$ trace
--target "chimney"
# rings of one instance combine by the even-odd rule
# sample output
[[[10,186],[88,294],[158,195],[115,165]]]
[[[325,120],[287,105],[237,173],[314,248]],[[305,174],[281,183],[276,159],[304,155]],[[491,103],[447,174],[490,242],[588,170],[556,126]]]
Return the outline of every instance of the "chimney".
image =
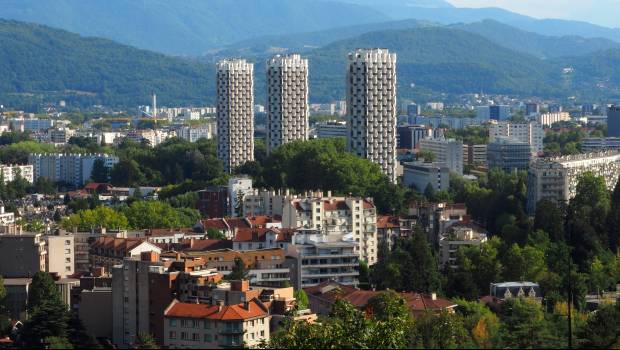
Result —
[[[217,300],[217,304],[219,312],[221,312],[224,305],[224,301],[222,300]]]
[[[176,255],[176,260],[181,260],[181,256],[179,252],[177,252]]]
[[[431,300],[435,301],[436,299],[437,301],[437,297],[436,293],[432,293],[431,296]]]
[[[331,198],[332,196],[332,192],[330,189],[327,193],[327,197]]]
[[[231,286],[231,291],[244,292],[248,291],[250,289],[249,286],[249,281],[247,280],[236,280],[230,282]]]
[[[247,300],[245,301],[244,302],[244,309],[247,309],[245,310],[250,311],[250,304]]]
[[[190,241],[190,249],[194,247],[195,242],[195,238],[191,238]]]

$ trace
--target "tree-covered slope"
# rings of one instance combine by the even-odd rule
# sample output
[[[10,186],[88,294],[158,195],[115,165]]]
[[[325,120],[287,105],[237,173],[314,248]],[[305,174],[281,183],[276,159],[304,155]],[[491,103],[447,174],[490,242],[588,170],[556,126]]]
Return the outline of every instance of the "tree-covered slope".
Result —
[[[184,59],[171,57],[118,44],[105,39],[87,38],[61,30],[34,24],[0,20],[0,96],[5,102],[28,97],[30,93],[41,93],[46,96],[54,95],[71,100],[76,99],[94,104],[127,105],[148,104],[150,91],[156,91],[162,104],[174,101],[175,103],[204,104],[207,85],[211,83],[207,79],[208,66]]]
[[[0,6],[0,17],[48,25],[84,35],[101,37],[137,47],[164,53],[199,55],[211,49],[249,38],[263,35],[307,32],[364,23],[387,21],[388,17],[371,8],[357,5],[332,1],[302,0],[185,0],[179,1],[159,0],[3,0]]]

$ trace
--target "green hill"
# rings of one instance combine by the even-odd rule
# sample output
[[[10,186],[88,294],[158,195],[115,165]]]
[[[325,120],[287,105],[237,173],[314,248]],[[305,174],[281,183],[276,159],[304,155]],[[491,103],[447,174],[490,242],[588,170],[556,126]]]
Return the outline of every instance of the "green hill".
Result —
[[[345,69],[347,53],[359,47],[385,47],[398,54],[398,96],[407,98],[478,92],[509,94],[527,96],[617,96],[620,77],[620,50],[609,50],[580,57],[545,60],[505,48],[475,34],[445,27],[423,27],[410,29],[378,31],[339,41],[303,53],[310,61],[310,98],[314,102],[342,99],[345,93]],[[64,99],[72,105],[91,106],[95,104],[130,107],[150,103],[150,92],[157,91],[159,104],[171,106],[213,104],[215,91],[213,63],[203,63],[183,58],[172,57],[134,48],[103,39],[82,37],[68,32],[39,25],[0,20],[0,105],[20,106]],[[256,103],[264,102],[264,63],[268,55],[252,57],[255,64]],[[564,67],[573,67],[575,73],[567,78],[561,74]]]
[[[0,92],[0,98],[5,104],[32,99],[36,101],[40,100],[38,96],[43,95],[45,99],[56,97],[87,104],[122,105],[133,106],[149,103],[149,94],[153,91],[157,91],[160,103],[205,104],[207,84],[213,84],[207,78],[209,66],[180,58],[175,58],[118,44],[110,40],[84,37],[64,31],[34,24],[0,20]]]

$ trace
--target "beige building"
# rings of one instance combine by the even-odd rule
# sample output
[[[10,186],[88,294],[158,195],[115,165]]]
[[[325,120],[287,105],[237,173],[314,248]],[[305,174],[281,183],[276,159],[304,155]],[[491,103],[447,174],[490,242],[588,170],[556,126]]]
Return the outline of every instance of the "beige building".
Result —
[[[13,181],[18,178],[18,176],[24,179],[30,183],[34,183],[34,179],[33,166],[31,165],[0,165],[0,172],[3,180],[5,184],[9,182]]]
[[[534,121],[526,123],[527,122],[520,123],[504,121],[499,121],[497,122],[493,121],[489,127],[489,141],[492,142],[502,138],[509,138],[529,144],[533,155],[543,151],[543,143],[544,133],[542,124]]]
[[[47,243],[46,267],[48,272],[57,274],[62,278],[73,275],[75,272],[75,238],[71,235],[63,235],[59,236],[45,236],[45,240]]]
[[[536,116],[536,121],[542,125],[545,126],[550,126],[554,124],[555,123],[563,121],[569,121],[570,119],[570,114],[567,112],[554,112],[552,113],[546,113],[540,114]]]
[[[456,263],[458,249],[463,246],[479,246],[487,241],[487,235],[484,233],[478,232],[474,226],[456,224],[448,229],[447,234],[441,237],[439,241],[439,247],[440,267],[445,267],[448,263],[451,268],[456,268],[458,267]]]
[[[165,311],[164,334],[164,346],[169,348],[202,349],[237,348],[255,347],[262,341],[268,342],[270,338],[270,316],[267,308],[257,299],[253,299],[244,303],[235,305],[213,305],[184,303],[174,300]]]

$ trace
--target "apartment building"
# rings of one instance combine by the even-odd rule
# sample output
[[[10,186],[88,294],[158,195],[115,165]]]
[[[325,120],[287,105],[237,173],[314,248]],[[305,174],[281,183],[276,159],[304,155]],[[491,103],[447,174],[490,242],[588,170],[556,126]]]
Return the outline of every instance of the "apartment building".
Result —
[[[254,159],[254,103],[253,80],[253,64],[243,60],[224,60],[217,63],[217,116],[218,158],[224,162],[225,171],[231,172],[237,167]]]
[[[269,311],[257,298],[237,305],[212,305],[185,303],[174,300],[165,311],[165,335],[164,346],[171,348],[200,349],[240,348],[257,346],[261,341],[270,341],[270,318]]]
[[[489,141],[492,142],[500,138],[510,138],[530,145],[532,154],[537,154],[543,151],[543,147],[544,131],[541,123],[533,121],[525,123],[521,123],[504,121],[500,121],[489,124]]]
[[[300,55],[282,56],[278,55],[267,61],[267,149],[268,153],[281,145],[297,140],[306,140],[308,136],[308,119],[309,115],[308,96],[308,59],[302,59]]]
[[[584,138],[581,143],[581,150],[584,152],[598,152],[606,150],[620,150],[620,137],[602,137],[598,138],[594,137]]]
[[[253,192],[252,182],[252,178],[245,176],[237,176],[229,179],[228,184],[228,194],[229,208],[228,215],[232,217],[237,217],[244,216],[244,212],[242,214],[244,197],[249,193]]]
[[[152,252],[161,253],[161,248],[149,242],[144,238],[122,238],[102,236],[91,244],[89,254],[91,266],[104,267],[107,271],[111,271],[114,266],[122,264],[125,258],[135,258],[140,257],[143,252]]]
[[[463,156],[464,164],[471,166],[486,166],[487,162],[487,146],[488,145],[484,144],[464,145],[463,146]]]
[[[545,199],[554,202],[566,202],[575,196],[577,186],[580,176],[587,172],[591,172],[596,176],[603,177],[608,190],[613,190],[620,175],[620,154],[616,151],[605,151],[550,158],[541,158],[533,162],[528,172],[528,189],[527,208],[530,213],[534,212],[539,201]]]
[[[304,230],[299,232],[293,237],[288,256],[290,257],[288,264],[291,270],[291,280],[295,288],[304,288],[318,285],[327,281],[335,281],[347,285],[357,285],[359,277],[359,255],[357,251],[360,244],[351,234],[326,234],[316,230]]]
[[[315,124],[315,134],[317,138],[347,137],[347,124],[345,121],[331,120],[332,121],[319,122]]]
[[[543,113],[536,116],[536,121],[540,124],[544,126],[549,126],[549,127],[558,122],[566,121],[570,121],[571,120],[570,115],[568,112],[554,112],[550,113]]]
[[[46,242],[48,254],[46,256],[46,264],[48,272],[57,274],[62,278],[67,278],[75,273],[75,241],[73,235],[48,236],[50,235],[44,237]]]
[[[419,141],[419,149],[422,151],[428,151],[434,154],[436,162],[442,164],[450,169],[450,171],[455,172],[459,174],[463,174],[463,145],[462,141],[452,139],[438,138],[436,139],[423,139]]]
[[[428,138],[432,138],[434,135],[433,128],[428,126],[420,125],[409,125],[405,126],[401,126],[397,127],[397,139],[398,137],[397,148],[400,149],[414,149],[418,148],[420,140]]]
[[[386,49],[359,49],[349,54],[347,74],[348,144],[349,151],[361,157],[380,165],[383,171],[392,182],[396,183],[396,133],[397,115],[396,90],[396,54],[390,52]]]
[[[95,161],[101,160],[107,168],[111,169],[119,161],[118,157],[105,154],[30,154],[28,163],[33,166],[34,180],[42,177],[54,182],[65,182],[75,186],[82,186],[90,180]]]
[[[206,139],[211,139],[215,137],[217,133],[216,123],[207,123],[197,126],[182,126],[180,129],[176,130],[176,133],[179,138],[186,140],[193,143],[203,138]]]
[[[613,137],[620,137],[620,105],[612,105],[607,108],[607,118],[608,132],[608,136]]]
[[[457,262],[457,253],[460,248],[464,246],[479,246],[487,241],[487,235],[479,230],[476,226],[465,223],[463,224],[456,224],[450,227],[445,235],[442,236],[439,241],[439,253],[440,267],[443,267],[447,265],[454,269],[458,267]]]
[[[34,183],[34,174],[33,165],[0,165],[0,174],[5,184],[9,182],[13,181],[19,177],[23,178],[30,183]]]
[[[7,278],[26,278],[34,276],[37,272],[46,271],[46,266],[47,252],[45,240],[40,233],[23,233],[21,234],[6,234],[0,235],[0,276]]]

